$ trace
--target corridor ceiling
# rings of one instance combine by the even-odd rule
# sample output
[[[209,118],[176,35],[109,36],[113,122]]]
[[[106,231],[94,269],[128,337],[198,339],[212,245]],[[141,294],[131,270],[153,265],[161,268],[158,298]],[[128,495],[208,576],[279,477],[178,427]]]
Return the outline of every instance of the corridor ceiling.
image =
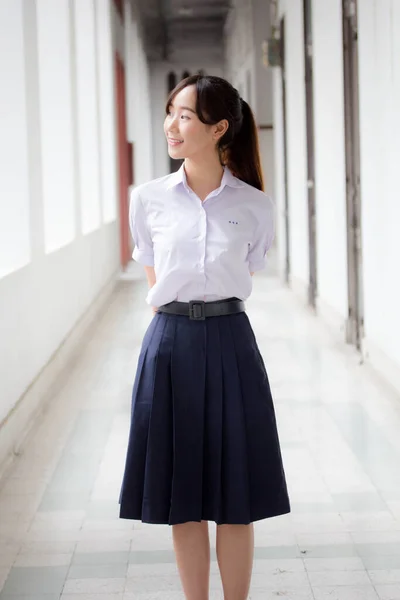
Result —
[[[170,60],[174,57],[185,56],[186,52],[192,55],[196,52],[200,54],[211,49],[222,52],[223,44],[223,28],[232,0],[137,0],[140,12],[143,20],[146,52],[149,59],[153,61],[159,61]]]

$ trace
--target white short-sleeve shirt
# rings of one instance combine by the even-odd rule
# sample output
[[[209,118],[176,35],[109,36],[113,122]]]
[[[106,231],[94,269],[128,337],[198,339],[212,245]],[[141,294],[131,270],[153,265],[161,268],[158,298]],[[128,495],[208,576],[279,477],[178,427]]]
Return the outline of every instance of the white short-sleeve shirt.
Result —
[[[252,278],[250,273],[264,268],[266,254],[271,245],[274,234],[274,208],[271,199],[264,193],[238,179],[225,167],[220,187],[209,194],[203,202],[188,186],[183,165],[177,172],[141,185],[132,190],[130,202],[130,227],[135,246],[132,257],[144,266],[155,266],[156,283],[149,291],[146,301],[153,306],[160,306],[174,300],[186,302],[193,300],[211,301],[232,297],[247,299],[252,291]]]

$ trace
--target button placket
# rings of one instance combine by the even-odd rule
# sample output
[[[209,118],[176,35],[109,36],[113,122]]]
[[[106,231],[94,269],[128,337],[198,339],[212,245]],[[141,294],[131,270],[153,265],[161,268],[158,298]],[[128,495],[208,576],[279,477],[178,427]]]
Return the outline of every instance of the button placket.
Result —
[[[199,245],[198,252],[199,250],[197,266],[198,270],[203,271],[204,273],[205,253],[206,247],[207,225],[207,217],[206,210],[203,203],[201,203],[200,212],[200,228]]]

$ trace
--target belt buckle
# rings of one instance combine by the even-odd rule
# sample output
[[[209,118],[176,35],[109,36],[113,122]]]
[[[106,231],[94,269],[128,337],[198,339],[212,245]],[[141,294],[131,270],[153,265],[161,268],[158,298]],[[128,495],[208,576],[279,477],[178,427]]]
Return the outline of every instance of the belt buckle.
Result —
[[[203,301],[189,301],[189,318],[192,320],[205,320],[205,302]]]

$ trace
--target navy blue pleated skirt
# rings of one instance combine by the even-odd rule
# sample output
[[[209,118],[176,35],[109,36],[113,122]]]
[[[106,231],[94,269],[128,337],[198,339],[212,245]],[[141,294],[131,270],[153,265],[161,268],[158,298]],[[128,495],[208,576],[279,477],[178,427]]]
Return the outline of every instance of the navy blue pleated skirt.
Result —
[[[125,470],[120,498],[120,518],[170,525],[193,521],[209,520],[221,524],[248,524],[254,521],[291,512],[290,508],[272,398],[266,370],[247,313],[209,318],[203,321],[194,321],[184,316],[156,313],[144,336],[133,390],[131,424]]]

